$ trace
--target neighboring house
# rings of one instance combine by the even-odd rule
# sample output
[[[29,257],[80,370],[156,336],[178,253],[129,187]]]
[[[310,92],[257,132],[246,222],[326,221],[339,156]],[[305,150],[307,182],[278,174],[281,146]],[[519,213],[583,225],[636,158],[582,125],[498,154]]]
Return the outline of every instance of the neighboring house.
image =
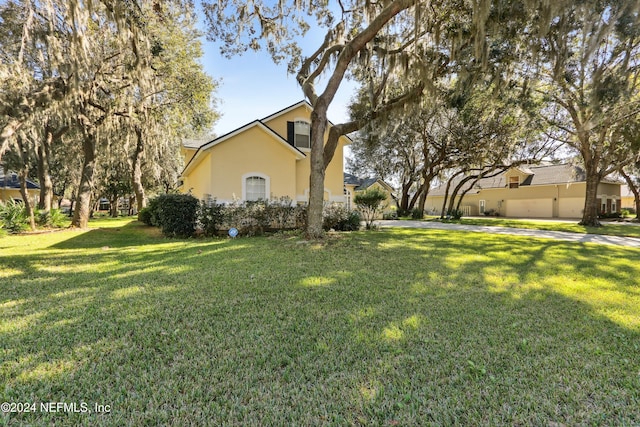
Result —
[[[262,119],[251,122],[225,135],[206,142],[184,141],[182,150],[186,164],[181,179],[181,191],[190,193],[203,201],[216,199],[219,203],[288,197],[294,202],[307,203],[309,195],[310,158],[310,115],[313,109],[307,102],[302,101]],[[339,140],[334,156],[325,173],[325,201],[345,203],[343,176],[343,148],[352,141],[343,135]]]
[[[387,198],[383,203],[383,212],[386,213],[392,211],[396,204],[392,196],[394,188],[379,178],[361,178],[349,173],[344,173],[344,190],[347,201],[347,206],[350,208],[354,207],[353,204],[353,197],[359,192],[364,191],[370,188],[379,188],[387,194]]]
[[[621,200],[620,207],[623,209],[631,209],[635,211],[635,200],[633,192],[629,188],[628,184],[621,185]]]
[[[585,171],[579,166],[562,164],[560,165],[526,166],[512,168],[492,178],[485,178],[478,181],[463,198],[461,209],[465,215],[483,215],[492,214],[509,217],[536,218],[581,218],[584,208],[586,189]],[[597,195],[600,213],[612,213],[620,210],[621,194],[621,183],[613,180],[604,180],[598,185]],[[441,213],[446,184],[430,190],[427,198],[426,207],[427,212]]]
[[[8,171],[6,176],[2,167],[0,167],[0,201],[5,202],[12,200],[23,202],[22,196],[20,192],[20,181],[18,176],[15,172]],[[27,179],[27,192],[34,207],[38,203],[40,188],[37,184]]]

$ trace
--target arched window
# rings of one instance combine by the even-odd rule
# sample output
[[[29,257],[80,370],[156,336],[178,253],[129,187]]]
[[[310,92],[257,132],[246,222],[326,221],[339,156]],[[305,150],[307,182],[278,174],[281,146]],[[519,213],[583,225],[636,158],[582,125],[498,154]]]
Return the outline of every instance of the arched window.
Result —
[[[267,190],[266,179],[262,177],[256,176],[250,176],[245,179],[245,200],[250,201],[263,200],[267,200]]]

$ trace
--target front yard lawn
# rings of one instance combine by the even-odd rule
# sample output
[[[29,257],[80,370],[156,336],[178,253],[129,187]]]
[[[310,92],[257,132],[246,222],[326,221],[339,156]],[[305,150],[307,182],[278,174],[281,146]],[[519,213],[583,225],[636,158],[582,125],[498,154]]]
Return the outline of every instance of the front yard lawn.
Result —
[[[640,226],[636,223],[630,223],[624,224],[612,221],[602,220],[603,227],[591,227],[583,226],[578,224],[579,220],[573,222],[569,221],[536,220],[526,219],[491,218],[471,217],[465,217],[458,220],[446,220],[442,222],[458,223],[465,225],[495,226],[500,227],[518,228],[544,230],[569,232],[585,234],[595,234],[621,236],[640,238]],[[439,221],[441,219],[431,219]]]
[[[640,250],[510,236],[433,230],[394,229],[333,235],[322,244],[306,242],[295,236],[207,240],[168,240],[151,228],[130,220],[102,221],[100,229],[0,238],[0,402],[38,403],[35,413],[0,413],[0,425],[419,425],[639,425],[640,419]],[[44,412],[39,402],[86,403],[89,412]],[[110,408],[109,413],[95,413],[95,404]]]

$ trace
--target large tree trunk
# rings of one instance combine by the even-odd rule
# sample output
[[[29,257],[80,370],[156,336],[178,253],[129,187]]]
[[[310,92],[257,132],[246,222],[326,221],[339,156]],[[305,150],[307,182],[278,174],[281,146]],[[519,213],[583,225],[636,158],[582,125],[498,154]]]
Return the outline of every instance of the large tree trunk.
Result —
[[[110,217],[114,218],[118,217],[119,212],[118,211],[118,196],[115,196],[110,198],[109,203],[110,201]]]
[[[134,191],[137,205],[137,210],[138,214],[146,205],[145,193],[143,184],[142,183],[142,162],[144,155],[144,143],[141,128],[136,129],[137,140],[136,149],[132,159],[132,187]]]
[[[461,180],[456,186],[453,191],[449,199],[449,202],[446,214],[452,215],[454,211],[454,207],[456,203],[456,199],[463,186],[468,182],[472,180],[477,178],[477,176],[471,175]]]
[[[408,182],[404,183],[404,181],[402,185],[401,196],[399,205],[399,209],[403,211],[408,212],[409,210],[409,193],[411,186],[411,182]]]
[[[429,173],[423,173],[423,180],[420,197],[418,203],[418,208],[424,214],[426,201],[431,183],[436,174],[434,173],[433,168],[429,168]]]
[[[427,196],[428,196],[428,192],[430,183],[428,184],[425,182],[423,185],[423,189],[419,198],[418,203],[418,208],[423,214],[424,215]]]
[[[83,142],[83,149],[84,157],[82,173],[76,201],[76,205],[71,226],[81,228],[87,228],[92,209],[91,206],[91,201],[94,173],[95,169],[96,149],[97,142],[95,133],[86,133]]]
[[[579,224],[585,226],[590,226],[599,227],[601,224],[598,218],[598,214],[597,191],[599,183],[601,179],[600,175],[596,172],[597,165],[585,165],[587,175],[586,178],[586,191],[584,209],[582,219]]]
[[[309,198],[307,228],[307,237],[313,239],[321,238],[323,235],[323,214],[324,192],[325,167],[324,162],[324,138],[327,122],[327,105],[319,101],[311,113],[311,151],[310,156],[311,170],[310,175]]]
[[[53,131],[46,125],[45,132],[45,136],[39,145],[37,153],[38,161],[38,172],[40,187],[40,193],[38,206],[45,214],[49,213],[52,207],[53,193],[53,186],[50,174],[50,151],[53,138]]]
[[[466,171],[462,170],[450,177],[448,181],[445,189],[445,193],[443,198],[443,202],[440,216],[440,220],[445,218],[447,202],[448,201],[449,193],[453,180],[459,175],[464,173]]]
[[[29,169],[26,163],[20,170],[19,174],[20,180],[20,191],[23,201],[26,213],[29,219],[30,227],[32,231],[36,230],[34,211],[32,203],[28,193],[27,185],[28,173]]]

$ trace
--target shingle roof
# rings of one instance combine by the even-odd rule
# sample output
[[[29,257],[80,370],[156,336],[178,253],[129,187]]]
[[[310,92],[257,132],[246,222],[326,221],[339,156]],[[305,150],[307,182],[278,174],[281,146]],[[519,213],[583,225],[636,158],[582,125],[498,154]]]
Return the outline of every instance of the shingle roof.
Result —
[[[4,171],[1,167],[0,169],[0,188],[15,189],[20,189],[20,181],[16,173],[10,172],[5,176]],[[39,185],[28,179],[27,180],[27,189],[40,189]]]
[[[200,140],[190,139],[183,139],[182,143],[185,148],[197,149],[198,148],[207,143],[211,141],[211,139],[204,139]]]
[[[354,185],[360,185],[360,178],[352,174],[344,172],[344,182],[345,184]]]
[[[579,166],[562,164],[560,165],[530,166],[525,168],[521,167],[517,169],[529,175],[520,184],[520,186],[526,186],[549,185],[582,182],[586,181],[586,175],[584,170]],[[505,188],[508,184],[505,177],[505,172],[491,178],[485,178],[481,179],[474,185],[473,189]],[[446,189],[446,182],[438,187],[433,188],[429,192],[429,196],[443,196]],[[463,179],[459,178],[452,183],[452,187],[459,182]],[[472,181],[464,185],[463,190],[468,189]]]
[[[344,183],[357,186],[354,188],[356,191],[365,190],[375,183],[379,181],[379,178],[360,178],[352,174],[344,172]]]

